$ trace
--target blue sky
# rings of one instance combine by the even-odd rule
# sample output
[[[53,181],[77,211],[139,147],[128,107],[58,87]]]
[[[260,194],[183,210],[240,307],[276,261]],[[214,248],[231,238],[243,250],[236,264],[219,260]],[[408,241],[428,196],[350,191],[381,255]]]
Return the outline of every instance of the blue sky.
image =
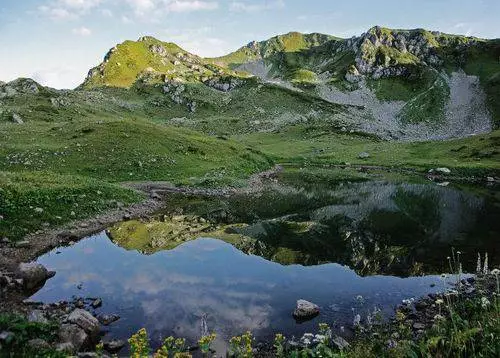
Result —
[[[73,88],[82,82],[88,70],[99,63],[109,48],[127,39],[136,39],[143,35],[151,35],[163,40],[177,43],[188,51],[204,56],[213,56],[225,54],[253,40],[262,40],[288,31],[319,32],[345,37],[359,35],[375,24],[395,28],[421,28],[488,38],[500,38],[500,0],[364,0],[346,1],[324,0],[78,0],[0,0],[0,80],[7,81],[21,76],[34,78],[43,84],[58,88]]]

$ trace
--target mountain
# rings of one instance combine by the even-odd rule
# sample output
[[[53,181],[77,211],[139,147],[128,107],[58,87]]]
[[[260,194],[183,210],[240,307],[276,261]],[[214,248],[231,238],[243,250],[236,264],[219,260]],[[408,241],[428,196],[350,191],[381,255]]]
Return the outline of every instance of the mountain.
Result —
[[[163,121],[213,134],[223,134],[272,131],[307,122],[317,128],[371,134],[383,139],[414,140],[435,140],[460,137],[489,132],[500,125],[500,41],[446,34],[421,29],[399,30],[375,26],[360,36],[347,39],[316,33],[304,34],[293,32],[258,42],[252,42],[232,53],[218,58],[203,58],[186,51],[174,43],[164,42],[148,36],[118,44],[105,55],[103,62],[91,70],[79,90],[100,90],[103,95],[99,103],[106,112],[120,104]],[[53,116],[55,106],[59,113],[66,113],[68,106],[61,106],[57,102],[77,103],[83,114],[91,109],[93,101],[84,99],[91,94],[45,91],[46,97],[38,96],[36,101],[47,116]],[[116,92],[119,88],[135,90],[136,98],[130,92]],[[16,108],[4,110],[4,117],[16,112]],[[20,115],[29,119],[33,112],[26,111]],[[9,83],[0,87],[11,88]]]

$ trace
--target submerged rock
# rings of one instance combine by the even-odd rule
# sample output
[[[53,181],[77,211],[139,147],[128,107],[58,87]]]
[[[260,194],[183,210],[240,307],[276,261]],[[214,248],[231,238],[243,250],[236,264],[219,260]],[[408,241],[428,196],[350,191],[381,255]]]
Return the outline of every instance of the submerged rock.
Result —
[[[56,272],[52,271],[48,271],[43,265],[33,262],[31,263],[21,263],[18,268],[19,274],[23,281],[25,289],[30,290],[42,286],[46,280],[54,276]]]
[[[319,307],[315,304],[305,300],[301,299],[297,300],[297,305],[293,313],[293,317],[298,320],[306,320],[311,319],[317,316],[320,312]]]
[[[105,314],[98,316],[98,319],[102,324],[107,326],[108,325],[120,319],[120,316],[119,316],[115,314]]]

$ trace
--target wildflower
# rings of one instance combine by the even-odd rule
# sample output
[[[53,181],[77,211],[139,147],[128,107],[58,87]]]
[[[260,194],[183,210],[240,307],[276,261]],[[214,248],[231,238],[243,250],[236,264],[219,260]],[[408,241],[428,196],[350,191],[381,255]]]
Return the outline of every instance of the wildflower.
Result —
[[[434,316],[434,320],[436,321],[440,320],[444,320],[445,319],[444,316],[440,315],[442,314],[437,314]]]
[[[485,256],[483,270],[483,274],[487,275],[489,271],[488,266],[488,253],[485,253]]]
[[[353,326],[356,327],[360,325],[361,317],[358,313],[354,318],[353,322]]]
[[[481,273],[481,266],[482,268],[481,261],[481,257],[479,252],[478,255],[478,256],[476,268],[476,273]]]
[[[363,296],[361,295],[357,295],[356,298],[356,300],[361,301],[363,301]]]
[[[443,280],[447,278],[447,275],[444,273],[443,273],[439,276],[441,276],[441,280],[442,278]]]
[[[482,297],[481,300],[481,304],[482,308],[486,308],[490,305],[490,301],[485,297]]]
[[[437,299],[436,302],[436,304],[440,305],[444,303],[445,302],[441,299]]]
[[[494,269],[490,272],[491,274],[496,276],[500,274],[500,270],[498,269]]]
[[[325,335],[317,334],[314,336],[313,343],[324,343],[326,339],[326,336]]]
[[[391,339],[390,338],[387,342],[387,347],[388,349],[392,349],[396,347],[397,346],[397,342],[395,340]]]

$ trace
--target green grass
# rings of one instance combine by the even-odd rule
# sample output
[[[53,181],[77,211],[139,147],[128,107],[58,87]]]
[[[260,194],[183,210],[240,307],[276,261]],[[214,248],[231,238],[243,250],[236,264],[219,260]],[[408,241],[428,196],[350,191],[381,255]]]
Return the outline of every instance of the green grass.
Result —
[[[441,166],[455,168],[456,173],[471,174],[499,173],[500,167],[500,132],[496,131],[490,134],[474,136],[468,138],[436,142],[396,142],[378,141],[365,137],[356,135],[332,133],[320,130],[309,132],[305,126],[296,126],[280,133],[259,133],[237,136],[235,138],[251,146],[256,147],[279,162],[284,162],[302,164],[342,164],[346,162],[354,164],[364,164],[401,167],[412,167],[422,171]],[[371,155],[369,159],[361,159],[357,156],[362,152],[367,152]]]
[[[62,358],[67,356],[52,349],[36,349],[30,348],[27,344],[30,339],[42,339],[49,343],[54,343],[57,339],[57,324],[53,323],[44,324],[32,322],[28,322],[24,317],[12,314],[0,314],[0,332],[7,331],[14,333],[13,339],[10,339],[0,347],[0,357],[5,358],[14,356],[25,357],[41,357]]]
[[[117,201],[127,205],[142,199],[142,195],[128,189],[115,185],[89,178],[71,175],[61,175],[48,172],[10,172],[0,171],[0,211],[3,217],[0,221],[0,237],[7,237],[13,240],[20,239],[29,232],[33,232],[41,228],[59,227],[69,221],[91,217],[104,210],[117,207]]]
[[[51,171],[63,174],[80,175],[113,182],[145,180],[164,180],[186,185],[193,184],[229,184],[269,166],[268,160],[262,155],[235,142],[210,137],[185,129],[169,127],[141,119],[111,120],[104,121],[96,119],[52,124],[33,122],[22,126],[7,124],[0,126],[0,170],[9,171]]]

